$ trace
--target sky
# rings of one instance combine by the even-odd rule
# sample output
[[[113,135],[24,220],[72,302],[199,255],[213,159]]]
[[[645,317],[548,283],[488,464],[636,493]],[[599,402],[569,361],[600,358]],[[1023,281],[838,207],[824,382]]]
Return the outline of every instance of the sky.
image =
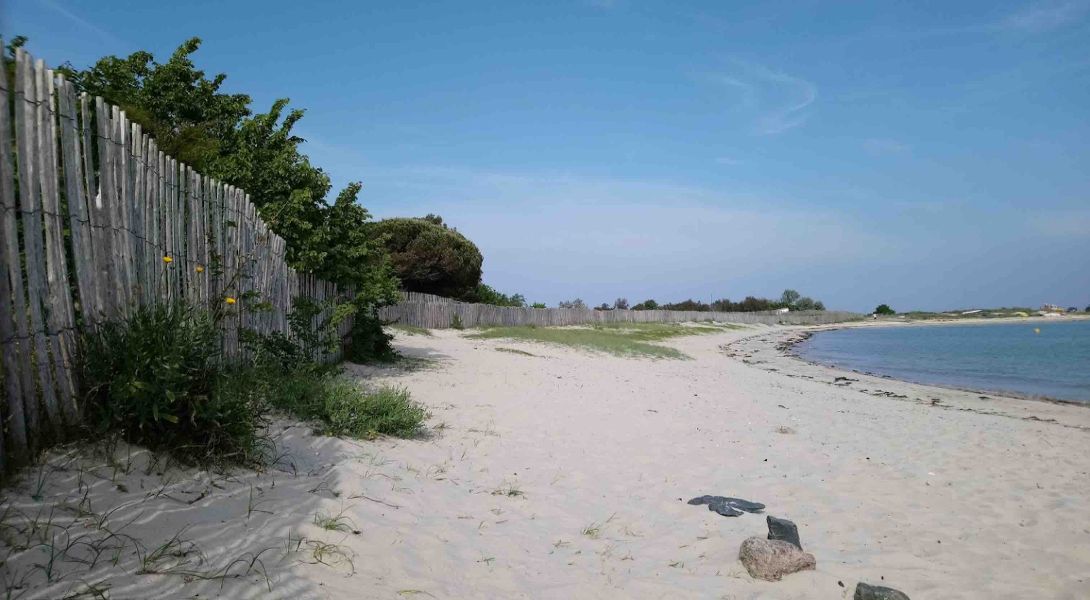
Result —
[[[790,287],[838,309],[866,311],[883,302],[898,310],[1090,304],[1090,0],[1042,2],[706,2],[619,0],[560,0],[549,2],[151,2],[60,0],[0,0],[0,33],[29,36],[28,50],[50,64],[88,65],[101,56],[148,50],[163,60],[189,36],[204,40],[195,62],[208,73],[227,73],[225,91],[249,93],[260,112],[281,96],[307,111],[297,129],[313,162],[331,175],[336,191],[349,181],[363,181],[360,202],[378,218],[438,214],[477,244],[484,255],[484,281],[502,291],[549,303],[578,297],[593,305],[623,297],[631,301],[771,297]]]

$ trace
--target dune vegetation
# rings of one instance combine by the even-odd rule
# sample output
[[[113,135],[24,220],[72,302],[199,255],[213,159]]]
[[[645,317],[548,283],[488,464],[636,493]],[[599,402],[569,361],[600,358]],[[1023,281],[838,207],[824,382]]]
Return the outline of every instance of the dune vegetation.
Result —
[[[744,326],[733,324],[707,324],[695,325],[672,323],[611,323],[576,327],[538,327],[528,326],[492,327],[468,336],[475,339],[502,339],[544,343],[570,347],[621,356],[643,356],[655,358],[682,359],[688,358],[685,354],[673,348],[656,343],[683,336],[716,333],[731,329],[740,329]]]

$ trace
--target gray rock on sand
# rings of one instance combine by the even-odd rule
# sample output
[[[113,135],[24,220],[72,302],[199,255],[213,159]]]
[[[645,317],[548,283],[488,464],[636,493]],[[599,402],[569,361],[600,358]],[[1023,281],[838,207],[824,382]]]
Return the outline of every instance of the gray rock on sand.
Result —
[[[782,540],[771,540],[758,537],[750,537],[742,543],[739,554],[739,559],[752,577],[768,581],[779,581],[783,576],[803,570],[813,570],[816,565],[816,559],[812,554],[804,552],[792,544]]]
[[[742,515],[743,511],[736,508],[725,498],[717,498],[708,503],[708,510],[716,513],[722,516],[732,517]]]
[[[738,516],[745,512],[755,513],[763,510],[766,505],[737,498],[720,496],[705,495],[690,499],[687,504],[694,505],[708,505],[708,509],[723,516]]]
[[[881,586],[874,586],[860,582],[857,585],[854,595],[854,600],[911,600],[906,594],[895,589]]]
[[[796,524],[789,520],[771,516],[767,516],[766,520],[768,528],[768,534],[767,539],[772,540],[779,540],[786,541],[796,546],[801,550],[801,544]]]

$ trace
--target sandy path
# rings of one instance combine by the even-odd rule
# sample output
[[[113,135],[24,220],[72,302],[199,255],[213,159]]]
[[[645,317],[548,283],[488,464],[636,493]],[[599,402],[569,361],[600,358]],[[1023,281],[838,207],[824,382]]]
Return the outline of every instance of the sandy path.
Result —
[[[97,566],[86,578],[108,577],[115,598],[143,597],[444,598],[848,598],[859,579],[899,588],[919,598],[1084,598],[1090,591],[1090,410],[1080,407],[995,398],[864,377],[846,386],[831,385],[839,373],[780,356],[774,343],[792,332],[775,328],[684,338],[671,343],[693,358],[686,361],[621,358],[533,344],[465,339],[455,332],[397,338],[405,353],[430,359],[426,368],[390,371],[353,367],[358,376],[406,386],[432,410],[436,433],[430,440],[357,443],[313,437],[299,426],[287,427],[280,442],[289,456],[268,473],[224,479],[191,472],[120,475],[126,494],[105,478],[94,485],[95,508],[130,499],[146,513],[125,531],[142,539],[167,538],[182,526],[206,556],[205,568],[220,567],[239,554],[261,552],[265,570],[236,568],[244,577],[204,582],[175,575],[116,575],[118,568]],[[804,547],[817,557],[817,569],[770,583],[752,580],[735,557],[743,539],[766,532],[763,516],[722,517],[682,501],[700,494],[732,495],[767,503],[767,513],[797,521]],[[311,524],[315,513],[343,514],[358,533],[325,531]],[[43,495],[70,493],[76,470],[71,466],[52,475]],[[353,563],[325,555],[327,564],[312,564],[318,542],[335,544]],[[75,584],[74,576],[25,597],[55,597]],[[169,476],[180,500],[148,495]],[[13,503],[24,512],[34,505],[25,497]],[[521,349],[534,357],[498,351],[497,347]],[[122,523],[135,506],[110,517]],[[209,495],[187,505],[203,489]]]

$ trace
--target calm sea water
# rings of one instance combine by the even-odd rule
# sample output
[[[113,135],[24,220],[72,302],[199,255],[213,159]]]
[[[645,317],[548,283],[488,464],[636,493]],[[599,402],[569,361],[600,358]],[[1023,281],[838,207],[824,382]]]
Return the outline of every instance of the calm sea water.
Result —
[[[993,324],[850,328],[818,333],[796,347],[800,355],[808,360],[837,367],[886,375],[902,380],[985,391],[1004,392],[1084,402],[1090,402],[1090,320],[1077,321],[997,323]]]

